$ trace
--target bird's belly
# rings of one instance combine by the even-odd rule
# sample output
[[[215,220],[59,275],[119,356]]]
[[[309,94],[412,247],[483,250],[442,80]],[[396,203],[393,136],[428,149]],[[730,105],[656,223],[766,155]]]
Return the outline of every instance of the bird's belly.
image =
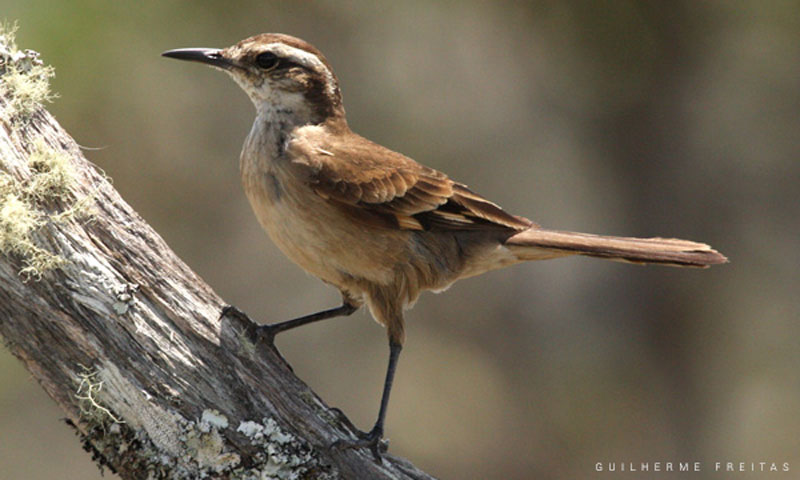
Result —
[[[385,285],[393,281],[396,262],[392,254],[403,246],[394,235],[377,233],[362,229],[341,211],[320,197],[303,182],[287,181],[274,172],[256,182],[244,180],[246,193],[257,218],[272,240],[286,256],[305,270],[325,281],[346,290],[354,290],[354,284],[365,281]]]

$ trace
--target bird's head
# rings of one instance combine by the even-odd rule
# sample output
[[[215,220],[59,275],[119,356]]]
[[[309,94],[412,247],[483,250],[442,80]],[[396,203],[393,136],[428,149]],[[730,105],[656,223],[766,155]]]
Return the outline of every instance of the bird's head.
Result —
[[[286,116],[300,123],[320,123],[332,117],[345,117],[337,79],[330,65],[320,51],[303,40],[283,34],[261,34],[243,40],[225,49],[201,48],[185,48],[166,51],[162,55],[167,57],[204,63],[227,72],[249,96],[258,111]]]

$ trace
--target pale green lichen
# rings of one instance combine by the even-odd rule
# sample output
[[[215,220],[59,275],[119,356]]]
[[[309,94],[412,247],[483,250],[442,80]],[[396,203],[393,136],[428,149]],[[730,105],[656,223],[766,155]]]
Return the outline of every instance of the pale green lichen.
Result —
[[[93,195],[86,195],[76,200],[73,193],[76,183],[68,153],[56,151],[41,139],[37,139],[32,146],[32,151],[27,161],[30,175],[22,183],[6,172],[0,160],[0,253],[16,255],[22,260],[23,266],[19,273],[27,279],[38,279],[45,272],[64,265],[65,259],[36,244],[34,240],[34,234],[39,228],[48,223],[60,224],[75,219],[84,219],[91,216],[90,207]],[[51,213],[42,205],[48,202],[57,202],[63,206],[60,211]]]
[[[184,413],[162,406],[150,399],[140,387],[128,381],[113,365],[86,370],[81,377],[80,401],[86,403],[80,409],[95,415],[81,414],[81,429],[84,448],[93,453],[95,460],[113,470],[117,468],[141,473],[140,478],[185,480],[208,478],[223,478],[237,480],[332,480],[331,467],[322,464],[314,451],[301,439],[281,428],[274,419],[264,419],[260,422],[238,421],[214,408],[205,408],[197,419],[187,418]],[[113,423],[112,418],[125,418],[126,423]],[[252,449],[242,444],[242,434]],[[237,437],[236,446],[230,441]]]
[[[39,59],[39,53],[29,50],[19,50],[15,43],[15,37],[17,25],[4,22],[0,24],[0,95],[8,100],[0,116],[10,119],[14,122],[25,122],[29,120],[33,112],[45,102],[51,101],[56,96],[50,92],[49,81],[54,75],[54,70],[52,66],[46,65]]]
[[[71,167],[69,154],[57,152],[48,146],[40,137],[33,143],[33,151],[28,159],[28,165],[32,174],[31,180],[26,190],[32,199],[39,201],[61,199],[70,196],[71,189],[76,183],[74,172]]]
[[[185,460],[196,463],[201,470],[210,471],[221,473],[232,469],[239,465],[241,459],[238,454],[224,451],[225,441],[219,431],[228,427],[228,421],[226,417],[215,410],[207,409],[202,414],[200,421],[188,427],[182,437],[187,453]]]
[[[18,257],[22,264],[19,273],[26,279],[39,279],[47,271],[63,266],[67,262],[64,258],[48,250],[35,240],[36,234],[42,226],[53,223],[62,223],[78,218],[89,218],[93,195],[85,195],[76,200],[74,193],[76,182],[69,154],[50,146],[41,137],[31,142],[26,139],[20,139],[30,153],[27,159],[28,171],[17,173],[24,175],[22,179],[10,174],[11,170],[0,157],[0,253]],[[49,91],[49,80],[53,75],[52,67],[43,65],[36,52],[18,49],[15,42],[16,24],[0,23],[0,117],[0,122],[5,123],[11,130],[12,135],[19,135],[14,131],[30,120],[31,116],[43,103],[53,98]]]
[[[264,418],[261,423],[250,421],[242,421],[236,430],[249,439],[252,446],[258,447],[259,451],[252,457],[257,463],[257,468],[236,470],[237,478],[247,479],[254,478],[271,478],[283,480],[297,480],[314,470],[314,478],[327,478],[326,468],[320,466],[312,450],[301,440],[282,429],[273,418]]]
[[[333,472],[331,466],[321,463],[316,453],[305,442],[282,429],[274,419],[266,418],[260,422],[242,421],[234,433],[227,417],[216,410],[206,408],[198,420],[193,421],[176,414],[179,448],[174,451],[166,451],[158,446],[144,429],[131,423],[108,425],[108,418],[82,419],[87,422],[82,429],[87,434],[81,434],[85,449],[93,453],[97,462],[112,469],[122,467],[127,471],[141,472],[141,478],[185,480],[207,478],[225,478],[233,480],[332,480],[339,477]],[[230,449],[227,439],[236,434],[244,435],[255,450],[249,453],[246,463],[237,452]]]
[[[202,412],[201,417],[201,426],[205,426],[209,430],[212,428],[220,429],[224,429],[228,427],[229,423],[227,417],[218,411],[214,409],[207,409]]]
[[[250,459],[251,465],[247,467],[241,466],[241,459],[238,454],[225,451],[225,443],[222,433],[229,425],[229,419],[216,410],[207,409],[202,412],[201,419],[196,422],[187,422],[183,427],[184,431],[181,437],[186,449],[183,465],[196,464],[199,469],[194,475],[205,476],[212,472],[217,474],[226,473],[233,479],[254,479],[299,480],[313,469],[319,474],[315,478],[325,478],[324,469],[319,467],[311,450],[295,437],[281,429],[274,419],[264,419],[262,423],[251,421],[240,422],[237,432],[245,435],[258,450]]]
[[[14,193],[12,189],[8,188],[8,182],[0,178],[0,252],[15,255],[22,259],[23,266],[19,273],[26,279],[34,278],[38,279],[45,272],[63,265],[66,261],[61,257],[35,244],[32,238],[33,232],[41,226],[44,220],[40,211],[33,208],[24,197]]]
[[[104,382],[99,379],[99,375],[97,371],[80,365],[82,372],[78,374],[78,386],[74,397],[78,400],[81,418],[93,424],[104,427],[110,422],[114,424],[120,424],[125,422],[113,414],[108,408],[101,404],[97,398],[102,391]]]

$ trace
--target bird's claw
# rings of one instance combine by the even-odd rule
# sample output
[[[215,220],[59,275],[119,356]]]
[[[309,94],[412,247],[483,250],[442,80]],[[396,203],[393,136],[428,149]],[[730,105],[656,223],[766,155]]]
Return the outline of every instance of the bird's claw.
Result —
[[[277,331],[271,327],[273,325],[266,324],[256,326],[254,334],[254,342],[262,342],[268,345],[274,345],[274,341]]]
[[[346,440],[342,439],[338,440],[332,444],[332,448],[339,449],[344,449],[361,448],[365,447],[370,449],[377,463],[382,463],[382,455],[388,450],[389,440],[383,438],[383,429],[375,427],[369,432],[356,431],[357,440]]]
[[[249,340],[256,344],[263,342],[268,345],[273,345],[276,332],[271,325],[260,325],[256,323],[244,312],[237,307],[232,305],[226,305],[222,308],[220,318],[227,318],[239,321],[244,327]]]
[[[226,305],[221,309],[220,318],[228,317],[229,318],[234,318],[245,323],[249,323],[254,324],[254,323],[249,317],[249,316],[237,307],[233,305]]]

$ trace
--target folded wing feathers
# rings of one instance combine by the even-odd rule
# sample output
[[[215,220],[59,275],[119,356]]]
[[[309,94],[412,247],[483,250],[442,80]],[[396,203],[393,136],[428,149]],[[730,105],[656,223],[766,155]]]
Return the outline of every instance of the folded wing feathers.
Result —
[[[347,162],[330,147],[318,152],[316,167],[312,168],[310,183],[316,192],[323,198],[343,203],[354,209],[365,208],[385,221],[393,218],[397,228],[412,230],[437,229],[463,230],[493,228],[504,229],[514,234],[505,243],[524,260],[527,248],[552,250],[639,263],[658,263],[672,265],[705,267],[714,264],[727,262],[726,258],[705,244],[678,239],[614,237],[542,229],[527,219],[509,214],[496,204],[472,192],[464,185],[452,181],[445,174],[419,164],[388,150],[382,164],[377,164],[371,155],[347,156]]]
[[[535,224],[529,220],[509,214],[498,205],[478,195],[471,191],[463,184],[454,183],[454,194],[452,198],[454,202],[464,207],[464,215],[475,217],[505,227],[518,230],[529,228]]]

